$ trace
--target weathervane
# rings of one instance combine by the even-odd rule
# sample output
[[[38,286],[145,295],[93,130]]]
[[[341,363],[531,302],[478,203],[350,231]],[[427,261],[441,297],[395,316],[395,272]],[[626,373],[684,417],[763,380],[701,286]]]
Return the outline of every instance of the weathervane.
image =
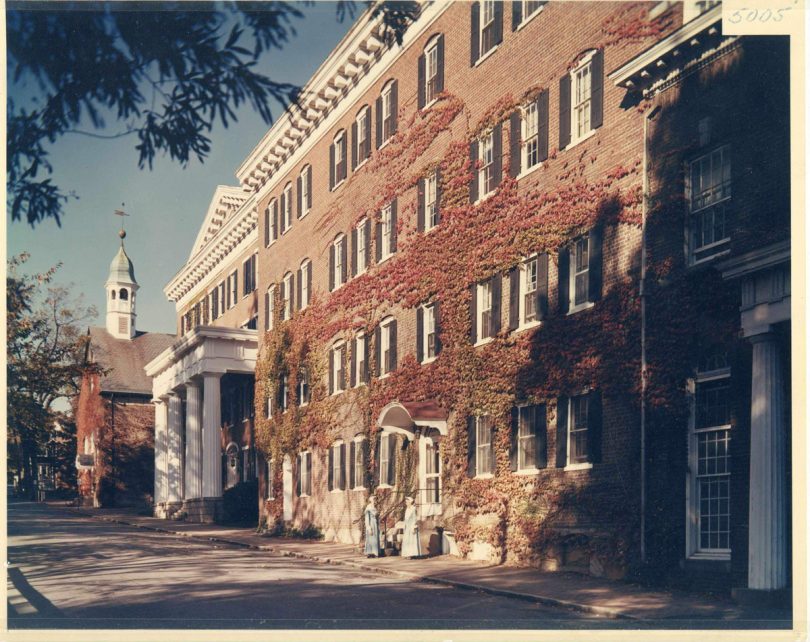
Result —
[[[124,217],[129,216],[123,209],[126,204],[122,203],[121,209],[115,209],[114,214],[121,217],[121,229],[119,232],[119,236],[121,239],[121,243],[123,247],[123,241],[126,236],[126,233],[124,227]]]

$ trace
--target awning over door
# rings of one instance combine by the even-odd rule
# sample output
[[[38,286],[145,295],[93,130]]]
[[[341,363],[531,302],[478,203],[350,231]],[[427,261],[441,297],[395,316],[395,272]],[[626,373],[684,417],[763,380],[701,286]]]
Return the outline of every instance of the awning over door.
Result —
[[[447,424],[448,412],[434,400],[416,402],[406,402],[394,401],[385,406],[380,413],[376,424],[385,431],[403,433],[409,440],[413,440],[417,434],[427,427],[432,427],[438,430],[441,435],[447,435]]]

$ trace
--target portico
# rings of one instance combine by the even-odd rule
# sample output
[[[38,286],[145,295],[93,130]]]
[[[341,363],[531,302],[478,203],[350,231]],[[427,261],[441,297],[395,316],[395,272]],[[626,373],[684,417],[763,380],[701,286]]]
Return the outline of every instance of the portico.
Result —
[[[155,407],[155,490],[154,511],[156,516],[169,518],[179,511],[184,512],[188,521],[213,522],[221,515],[222,494],[221,379],[227,373],[254,375],[257,352],[257,332],[253,330],[211,327],[197,327],[145,366],[146,373],[153,379],[153,400]]]

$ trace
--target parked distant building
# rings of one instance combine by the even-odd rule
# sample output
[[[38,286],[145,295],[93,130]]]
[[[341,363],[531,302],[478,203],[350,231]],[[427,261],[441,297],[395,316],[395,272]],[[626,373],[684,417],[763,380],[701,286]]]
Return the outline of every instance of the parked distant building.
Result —
[[[106,327],[89,327],[85,358],[86,370],[81,382],[80,392],[74,402],[74,414],[76,421],[76,462],[79,499],[82,504],[100,507],[151,504],[153,497],[154,450],[153,445],[154,417],[150,381],[143,369],[145,364],[172,342],[173,335],[138,331],[136,327],[136,294],[139,286],[135,279],[133,265],[124,248],[124,233],[122,229],[120,247],[110,266],[109,276],[105,285]]]

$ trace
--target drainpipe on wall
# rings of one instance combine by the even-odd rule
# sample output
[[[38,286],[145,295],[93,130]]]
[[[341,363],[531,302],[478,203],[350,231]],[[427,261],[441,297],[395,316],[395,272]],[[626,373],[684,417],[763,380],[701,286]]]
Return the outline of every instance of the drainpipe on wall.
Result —
[[[649,194],[648,165],[648,124],[661,108],[656,106],[646,110],[643,122],[643,152],[642,169],[643,183],[642,216],[641,259],[640,277],[641,353],[640,376],[641,380],[640,405],[640,554],[642,563],[646,563],[646,391],[647,387],[646,330],[646,300],[648,295],[646,279],[646,228]]]

